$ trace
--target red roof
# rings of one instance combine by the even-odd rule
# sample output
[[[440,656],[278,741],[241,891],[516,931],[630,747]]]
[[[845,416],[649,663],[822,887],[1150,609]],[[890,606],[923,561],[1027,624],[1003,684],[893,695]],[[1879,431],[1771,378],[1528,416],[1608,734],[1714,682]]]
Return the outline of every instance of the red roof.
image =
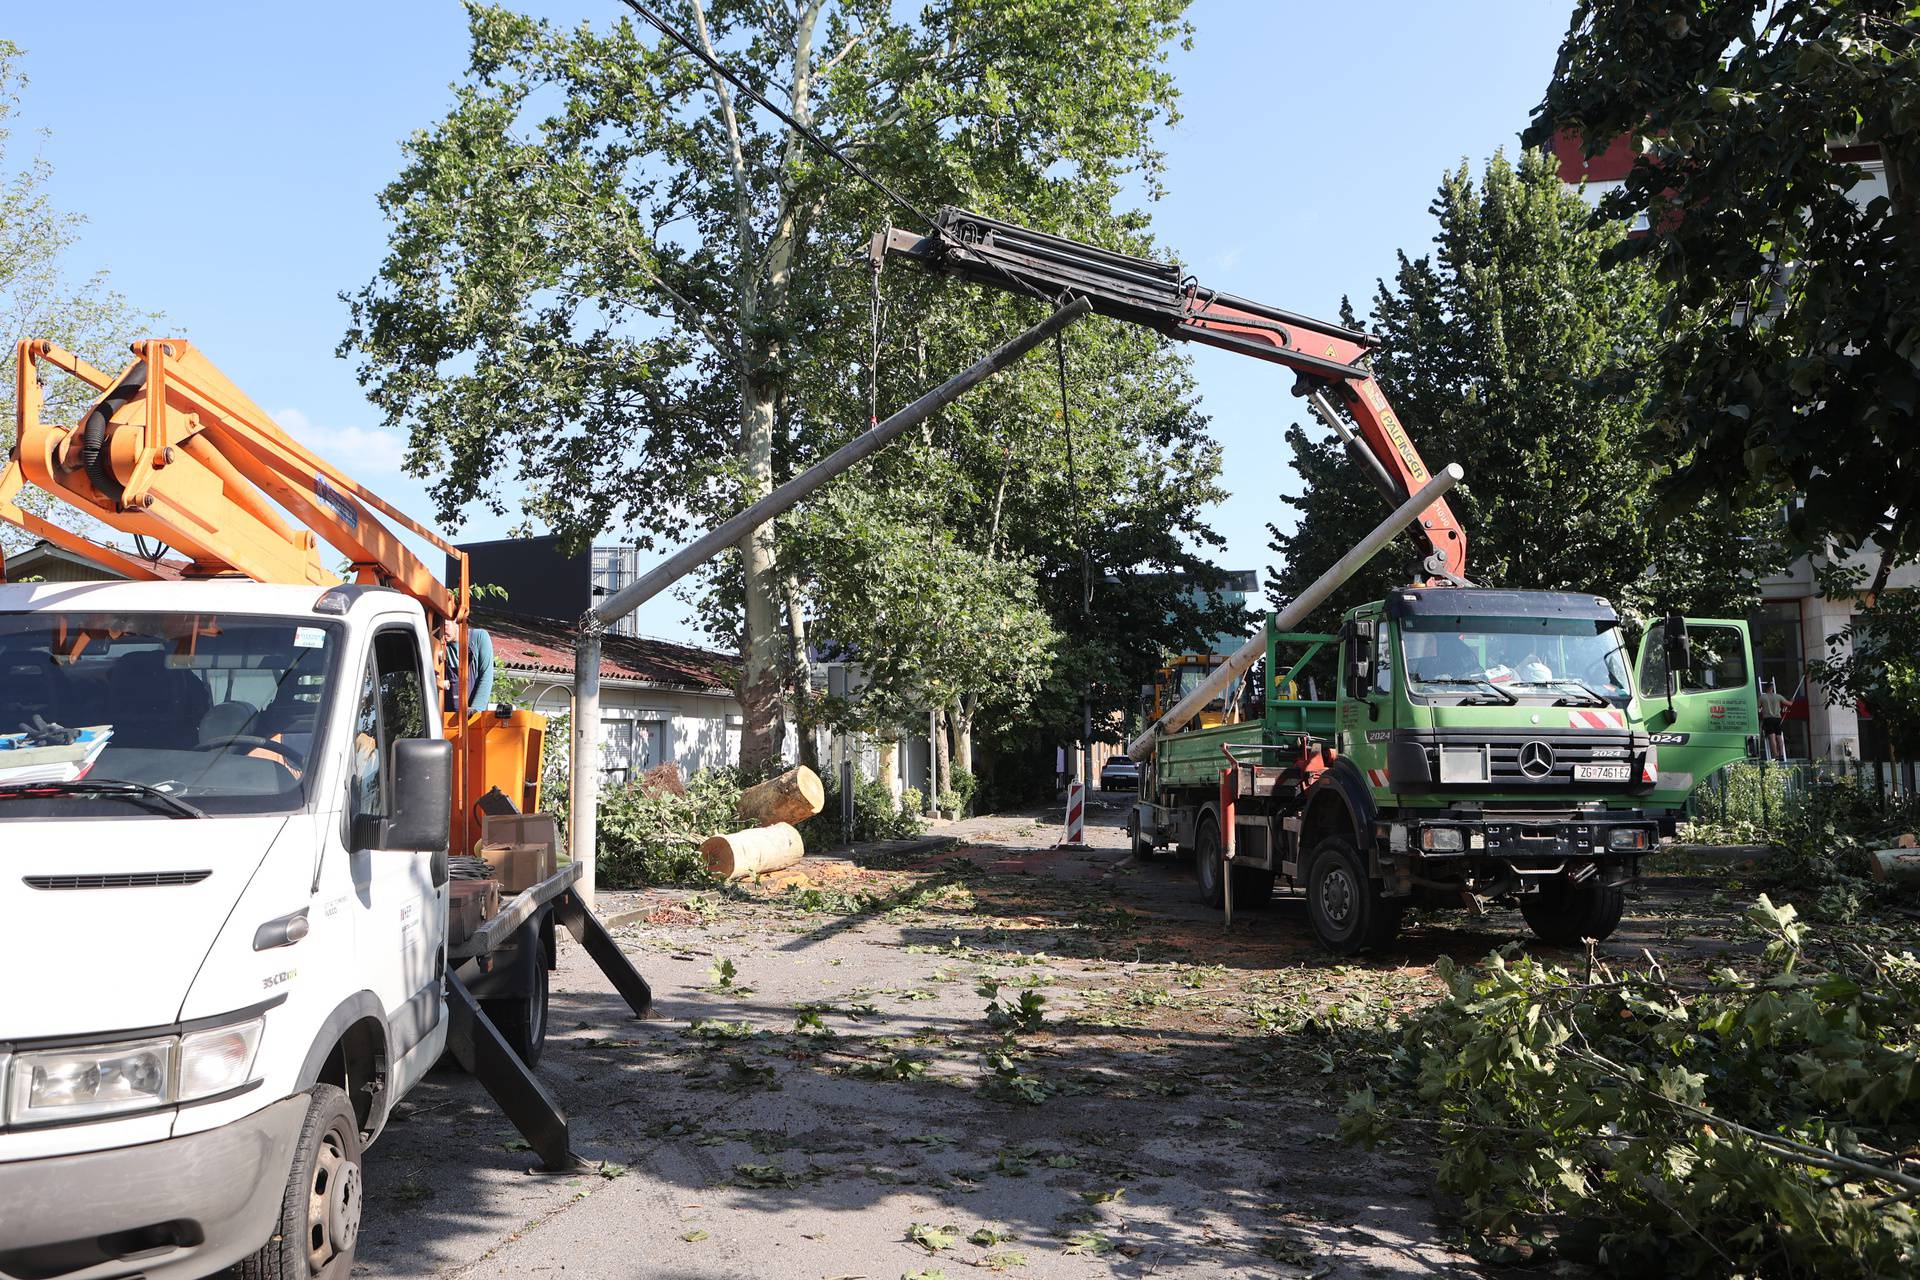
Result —
[[[604,637],[600,677],[731,693],[736,686],[739,666],[738,659],[714,651],[652,639],[610,635]],[[490,633],[498,667],[570,676],[573,672],[575,628],[561,621],[491,610],[474,610],[473,622]]]

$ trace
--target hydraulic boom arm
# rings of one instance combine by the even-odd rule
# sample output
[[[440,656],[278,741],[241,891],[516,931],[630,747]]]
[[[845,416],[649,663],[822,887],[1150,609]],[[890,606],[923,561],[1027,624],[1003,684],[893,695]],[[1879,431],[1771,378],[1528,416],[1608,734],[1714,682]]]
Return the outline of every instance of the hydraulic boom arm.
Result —
[[[1292,368],[1314,393],[1327,392],[1360,429],[1357,442],[1323,395],[1314,394],[1315,407],[1363,455],[1396,504],[1420,490],[1432,477],[1365,361],[1378,342],[1371,335],[1211,290],[1183,278],[1176,265],[1135,258],[949,207],[938,214],[939,235],[925,236],[892,228],[876,237],[873,251],[876,263],[888,255],[906,256],[929,269],[1057,302],[1067,295],[1086,297],[1096,313],[1153,328],[1171,337],[1238,352]],[[1421,567],[1429,582],[1464,582],[1467,538],[1446,500],[1438,498],[1420,514],[1418,528],[1432,546]]]
[[[48,341],[27,339],[16,348],[17,441],[0,479],[0,519],[134,579],[162,578],[154,562],[48,521],[21,507],[19,497],[29,483],[121,533],[160,540],[188,559],[188,577],[238,576],[261,582],[327,587],[342,582],[321,560],[321,540],[346,560],[355,582],[397,589],[421,603],[430,626],[435,671],[453,694],[444,726],[456,749],[454,849],[465,852],[478,825],[468,806],[469,756],[486,749],[467,707],[469,651],[467,555],[303,447],[184,339],[152,339],[132,344],[133,362],[112,376]],[[100,396],[78,424],[44,422],[43,365],[63,371],[90,386]],[[450,589],[399,539],[395,526],[415,535],[460,565],[460,582]],[[452,660],[443,639],[458,637]]]

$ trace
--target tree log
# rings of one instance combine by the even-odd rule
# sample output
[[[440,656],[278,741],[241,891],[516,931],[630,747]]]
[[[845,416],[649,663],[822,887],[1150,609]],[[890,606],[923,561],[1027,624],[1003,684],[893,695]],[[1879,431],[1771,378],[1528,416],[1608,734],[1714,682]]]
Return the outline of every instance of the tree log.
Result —
[[[805,852],[803,840],[796,828],[787,822],[777,822],[770,825],[709,837],[700,847],[708,872],[730,881],[787,868],[801,862]]]
[[[738,810],[742,822],[755,826],[766,826],[776,823],[799,823],[821,812],[826,801],[821,779],[811,768],[801,765],[749,788],[741,794]]]
[[[1898,882],[1911,884],[1914,880],[1920,880],[1920,849],[1909,847],[1896,847],[1869,852],[1869,866],[1874,879],[1889,883]]]

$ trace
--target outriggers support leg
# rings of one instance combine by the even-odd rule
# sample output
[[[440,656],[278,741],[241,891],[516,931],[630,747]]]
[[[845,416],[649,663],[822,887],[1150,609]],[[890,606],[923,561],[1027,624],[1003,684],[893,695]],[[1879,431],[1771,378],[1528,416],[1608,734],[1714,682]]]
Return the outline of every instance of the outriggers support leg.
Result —
[[[449,1028],[447,1046],[460,1065],[480,1082],[551,1172],[571,1168],[568,1119],[564,1110],[506,1042],[459,977],[450,973],[447,977]]]
[[[449,1049],[461,1066],[478,1080],[541,1159],[546,1170],[562,1171],[572,1167],[568,1118],[563,1108],[505,1041],[456,971],[448,975]],[[637,1016],[645,1018],[652,1008],[652,990],[602,924],[570,886],[551,901],[554,915],[573,935]],[[571,876],[559,881],[571,885]]]
[[[651,1010],[653,997],[650,986],[576,892],[570,888],[554,902],[556,917],[565,925],[628,1004],[636,1017],[646,1018]]]

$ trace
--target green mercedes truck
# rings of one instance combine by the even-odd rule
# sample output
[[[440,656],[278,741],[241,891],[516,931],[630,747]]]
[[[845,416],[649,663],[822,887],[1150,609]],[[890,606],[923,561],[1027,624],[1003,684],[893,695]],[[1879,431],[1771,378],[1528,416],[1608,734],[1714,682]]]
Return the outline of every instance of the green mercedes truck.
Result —
[[[1758,722],[1747,625],[1737,620],[1668,617],[1648,627],[1631,659],[1619,615],[1607,600],[1585,594],[1438,586],[1404,588],[1345,614],[1337,635],[1279,633],[1268,619],[1265,658],[1239,690],[1239,721],[1160,736],[1147,761],[1129,827],[1136,857],[1170,846],[1192,856],[1204,900],[1240,908],[1263,904],[1281,884],[1304,890],[1311,923],[1323,946],[1343,956],[1384,946],[1394,938],[1406,906],[1517,906],[1537,937],[1562,944],[1609,937],[1622,916],[1624,888],[1709,774],[1757,753]],[[1305,677],[1332,658],[1332,691]],[[1300,698],[1302,687],[1333,698]]]

